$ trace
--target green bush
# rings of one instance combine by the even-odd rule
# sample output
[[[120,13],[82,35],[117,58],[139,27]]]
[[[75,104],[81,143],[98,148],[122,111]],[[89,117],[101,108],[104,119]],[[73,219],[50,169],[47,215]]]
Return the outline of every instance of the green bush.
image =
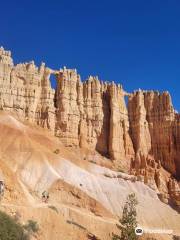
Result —
[[[38,222],[36,222],[32,220],[28,220],[27,224],[25,226],[24,224],[24,229],[30,234],[38,232],[39,228],[39,227],[37,223]]]
[[[29,235],[26,233],[25,232],[23,226],[15,221],[12,217],[9,216],[5,213],[0,211],[0,240],[29,240]]]

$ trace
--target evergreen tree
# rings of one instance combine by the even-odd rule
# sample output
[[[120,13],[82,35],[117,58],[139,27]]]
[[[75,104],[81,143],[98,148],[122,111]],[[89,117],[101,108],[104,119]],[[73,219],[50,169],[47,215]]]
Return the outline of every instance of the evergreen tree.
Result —
[[[135,229],[137,226],[137,221],[136,219],[137,215],[136,210],[136,206],[138,203],[137,199],[136,198],[135,193],[133,193],[128,195],[126,202],[123,208],[123,212],[122,217],[119,221],[121,225],[117,225],[118,227],[121,231],[121,236],[115,235],[113,235],[113,240],[135,240],[137,239],[137,235],[135,233]]]

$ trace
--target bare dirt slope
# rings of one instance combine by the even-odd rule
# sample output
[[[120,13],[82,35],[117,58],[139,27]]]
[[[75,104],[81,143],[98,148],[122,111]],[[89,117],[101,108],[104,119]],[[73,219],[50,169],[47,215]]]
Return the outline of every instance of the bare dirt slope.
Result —
[[[140,225],[147,228],[172,229],[175,234],[180,234],[180,216],[177,212],[167,205],[158,200],[157,193],[141,182],[133,182],[132,177],[125,174],[120,174],[111,170],[111,163],[107,160],[96,154],[97,161],[99,165],[92,163],[94,160],[94,154],[86,150],[69,148],[65,148],[62,143],[49,132],[43,129],[23,123],[14,116],[7,113],[0,112],[0,169],[1,177],[5,180],[6,186],[5,196],[1,203],[1,208],[12,214],[20,213],[20,220],[24,222],[29,219],[34,219],[40,224],[40,231],[35,238],[40,240],[59,239],[65,240],[90,239],[90,232],[101,239],[111,239],[112,232],[116,232],[117,215],[121,215],[124,202],[128,193],[135,192],[138,198],[139,203],[138,208],[138,219]],[[50,194],[50,199],[47,205],[41,201],[41,195],[44,190],[48,190]],[[166,237],[161,237],[161,239],[166,239]]]

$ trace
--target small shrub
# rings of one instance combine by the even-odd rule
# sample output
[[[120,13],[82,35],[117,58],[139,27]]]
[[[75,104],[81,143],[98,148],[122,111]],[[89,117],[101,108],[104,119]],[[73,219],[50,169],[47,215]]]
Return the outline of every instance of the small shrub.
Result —
[[[59,154],[61,152],[59,151],[61,150],[58,149],[54,150],[55,155],[56,154]]]
[[[126,173],[125,172],[124,170],[120,168],[119,170],[118,168],[118,172]]]
[[[52,206],[48,206],[48,207],[58,213],[59,213],[58,209],[56,207],[51,205]]]
[[[105,178],[106,177],[111,178],[111,177],[108,173],[104,173]]]
[[[26,225],[24,225],[24,229],[29,233],[32,234],[30,233],[34,233],[38,232],[39,228],[39,227],[36,221],[30,220],[29,219]]]

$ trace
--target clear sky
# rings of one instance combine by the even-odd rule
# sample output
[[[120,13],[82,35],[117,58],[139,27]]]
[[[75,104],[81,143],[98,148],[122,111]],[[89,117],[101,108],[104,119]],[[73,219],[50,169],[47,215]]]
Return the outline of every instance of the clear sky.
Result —
[[[103,0],[39,0],[20,1],[16,0],[0,1],[0,44],[12,51],[15,63],[26,61],[34,60],[38,66],[42,60],[50,67],[54,69],[58,69],[63,66],[71,68],[76,68],[84,80],[89,75],[98,75],[100,79],[122,83],[125,90],[130,91],[137,89],[153,89],[161,91],[168,90],[171,94],[175,108],[180,111],[180,0],[113,0],[109,1]]]

